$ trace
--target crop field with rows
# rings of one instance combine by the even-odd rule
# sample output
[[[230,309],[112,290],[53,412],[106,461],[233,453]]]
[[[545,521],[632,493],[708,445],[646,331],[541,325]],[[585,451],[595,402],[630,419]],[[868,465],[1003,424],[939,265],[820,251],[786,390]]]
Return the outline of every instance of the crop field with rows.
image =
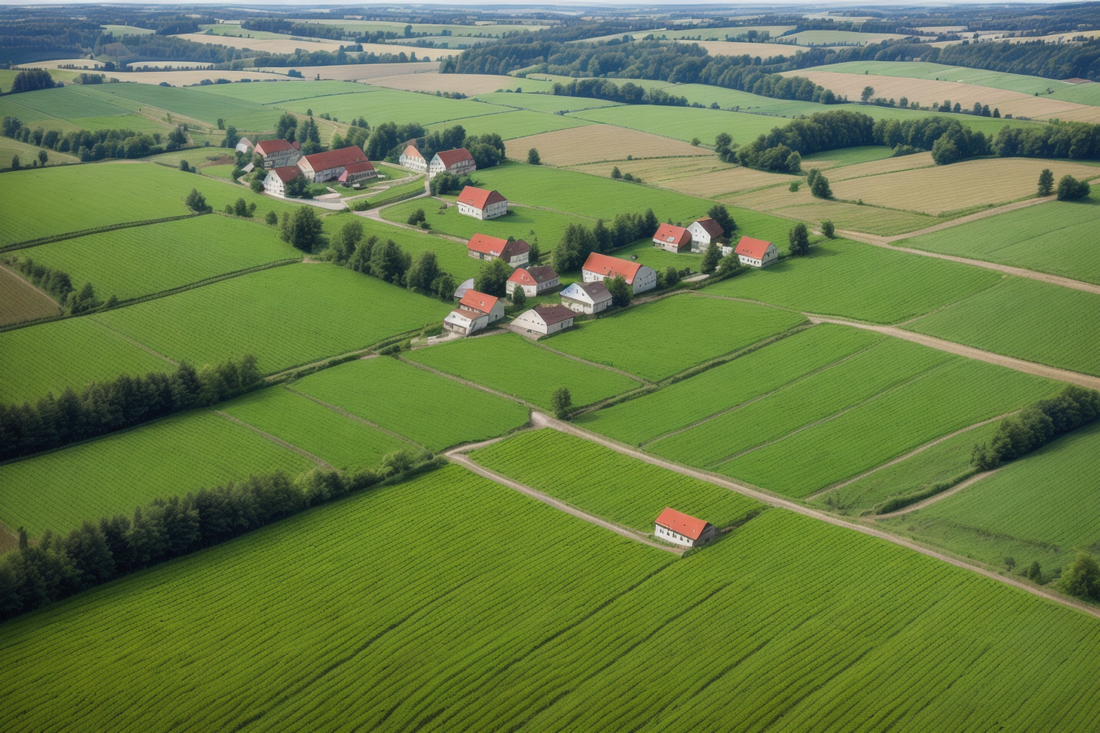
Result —
[[[641,444],[752,400],[869,347],[884,338],[869,331],[826,324],[812,327],[648,395],[580,416],[575,421],[586,428],[631,445]]]
[[[620,106],[618,102],[585,97],[575,97],[542,93],[526,93],[491,92],[476,95],[479,101],[500,106],[517,108],[549,114],[615,106]],[[515,83],[515,79],[508,77],[509,83]]]
[[[919,378],[864,405],[718,466],[716,471],[795,498],[806,496],[834,483],[866,471],[938,437],[1016,409],[1056,391],[1058,383],[982,362],[952,356],[949,361]]]
[[[10,165],[14,155],[18,155],[23,165],[30,163],[37,158],[39,151],[44,149],[29,143],[25,143],[9,138],[0,138],[0,162],[6,167]],[[47,149],[48,160],[45,166],[55,166],[62,163],[76,163],[78,159],[68,154]]]
[[[1057,91],[1072,89],[1075,85],[1066,82],[1041,77],[925,62],[888,62],[868,60],[825,65],[823,70],[855,74],[869,74],[956,82],[1032,94],[1046,95],[1050,90]]]
[[[521,138],[509,147],[509,157],[525,162],[529,148],[538,149],[542,163],[558,166],[567,166],[606,160],[626,161],[628,154],[635,158],[661,158],[682,156],[703,157],[715,161],[715,156],[710,150],[692,146],[683,142],[617,126],[597,124],[578,130],[552,132]]]
[[[476,117],[464,118],[453,122],[447,121],[436,123],[430,127],[434,130],[441,130],[460,123],[469,135],[499,134],[506,143],[506,150],[511,153],[522,154],[522,159],[526,161],[526,153],[530,146],[523,147],[521,143],[513,142],[518,139],[558,130],[579,129],[591,126],[590,122],[565,116],[527,110],[508,110],[495,106],[483,105],[487,112]]]
[[[88,94],[104,101],[133,108],[143,104],[175,114],[197,119],[212,125],[220,118],[242,130],[274,130],[280,111],[234,96],[212,96],[197,88],[163,87],[151,84],[113,84],[81,88]]]
[[[939,219],[925,214],[834,200],[815,199],[807,187],[803,186],[796,192],[791,192],[787,186],[772,187],[744,193],[714,194],[722,202],[804,222],[816,229],[824,219],[832,221],[839,232],[848,230],[886,236],[907,233],[942,223]],[[787,241],[785,229],[781,236],[772,240],[779,244]]]
[[[1045,577],[1072,561],[1077,550],[1094,553],[1100,545],[1100,497],[1096,490],[1096,458],[1100,453],[1100,425],[1094,424],[1063,437],[1031,455],[1011,463],[959,493],[910,514],[881,522],[896,531],[995,566],[1003,566],[1005,557],[1012,557],[1022,570],[1035,560],[1040,562]]]
[[[11,270],[0,265],[0,326],[59,315],[61,311],[56,301],[45,293],[35,287]]]
[[[139,342],[174,359],[197,364],[216,363],[248,353],[256,355],[261,371],[268,373],[364,348],[384,339],[443,319],[449,309],[445,304],[348,269],[327,265],[300,264],[274,268],[100,314],[94,318]]]
[[[277,229],[263,224],[214,215],[99,233],[15,251],[10,255],[68,272],[77,288],[84,282],[92,282],[98,297],[104,300],[111,294],[124,300],[183,286],[216,276],[256,267],[280,260],[301,259],[301,252],[281,241]]]
[[[521,335],[509,333],[503,335],[462,340],[457,342],[411,352],[407,359],[520,398],[549,410],[553,392],[561,386],[570,389],[573,405],[579,407],[640,387],[642,383],[621,374],[579,362],[534,345]],[[554,339],[547,342],[553,346]]]
[[[759,300],[809,313],[838,316],[879,323],[895,323],[912,318],[965,298],[997,284],[1003,278],[1000,273],[932,258],[892,251],[857,242],[835,240],[814,245],[806,257],[785,259],[762,270],[754,270],[708,288],[706,293]],[[837,287],[837,282],[845,282],[844,287]],[[785,239],[776,246],[786,246]]]
[[[671,507],[707,521],[720,529],[744,520],[749,514],[764,509],[760,503],[709,483],[673,472],[621,454],[582,438],[549,429],[526,432],[472,452],[469,457],[481,465],[590,513],[646,533],[653,533],[655,519],[665,507]]]
[[[6,404],[36,401],[51,391],[58,397],[68,386],[79,392],[90,382],[113,379],[120,374],[143,374],[153,371],[167,371],[175,369],[173,364],[144,350],[127,339],[96,321],[94,316],[83,316],[26,327],[0,333],[0,372],[5,376],[0,381],[0,401]],[[74,359],[73,354],[80,354],[80,359]]]
[[[304,450],[341,470],[374,469],[379,465],[383,456],[394,451],[415,448],[412,444],[356,419],[319,404],[304,396],[279,387],[274,387],[252,393],[225,405],[223,411],[233,417]]]
[[[550,347],[587,360],[624,370],[648,380],[658,381],[719,356],[727,354],[804,323],[806,319],[800,314],[756,304],[699,297],[690,294],[670,297],[632,309],[619,315],[586,322],[548,342]]]
[[[694,108],[653,105],[628,105],[573,113],[569,116],[604,124],[624,127],[687,142],[696,137],[708,144],[713,144],[717,134],[729,133],[735,142],[742,145],[752,142],[761,134],[766,134],[776,127],[784,126],[789,120],[763,115]]]
[[[1100,376],[1100,296],[1028,279],[1012,277],[985,291],[907,325],[908,329],[1013,357],[1088,374]]]
[[[500,111],[495,108],[470,100],[455,100],[424,94],[364,86],[358,93],[285,101],[274,106],[302,114],[311,109],[315,115],[326,114],[345,122],[364,115],[372,125],[388,122],[400,124],[417,122],[426,127],[432,124],[447,123],[448,127],[458,124],[462,124],[461,120]],[[390,52],[398,53],[402,49],[396,49]]]
[[[0,465],[0,483],[6,488],[0,494],[0,521],[13,528],[24,526],[33,538],[48,529],[65,534],[86,520],[98,524],[99,518],[120,513],[130,516],[135,508],[157,498],[165,498],[248,478],[250,474],[282,470],[294,476],[313,467],[311,461],[209,411],[198,410],[58,451]]]
[[[563,728],[689,731],[711,722],[730,728],[946,730],[994,719],[1024,730],[1086,729],[1100,714],[1100,691],[1079,681],[1100,675],[1100,629],[1090,618],[908,550],[785,512],[770,509],[708,550],[684,560],[638,545],[452,467],[291,518],[243,538],[96,590],[0,627],[0,646],[6,661],[0,675],[8,703],[0,711],[6,729],[44,729],[69,725],[134,731],[156,726],[209,730],[247,726],[256,730],[353,726],[379,731],[488,729],[523,724],[536,731]],[[484,532],[486,515],[508,523],[511,532]],[[135,698],[130,690],[139,680],[156,695]],[[356,699],[354,709],[326,706],[333,699]],[[537,533],[539,541],[515,542],[517,532]],[[401,541],[364,543],[365,533]],[[196,676],[196,662],[220,674]],[[61,695],[66,705],[45,704]]]
[[[528,410],[519,404],[388,357],[379,357],[353,362],[323,371],[290,385],[294,390],[342,409],[401,435],[434,452],[458,444],[496,437],[528,422]]]

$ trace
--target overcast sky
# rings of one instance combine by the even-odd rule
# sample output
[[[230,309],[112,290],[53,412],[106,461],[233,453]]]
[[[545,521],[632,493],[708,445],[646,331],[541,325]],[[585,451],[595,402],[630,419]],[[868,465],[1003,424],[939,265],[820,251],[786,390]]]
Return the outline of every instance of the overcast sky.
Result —
[[[785,3],[781,5],[770,5],[759,0],[746,0],[742,2],[726,0],[690,0],[690,5],[708,5],[729,6],[746,5],[758,8],[767,6],[779,12],[792,7],[806,8],[811,7],[823,9],[862,7],[870,9],[883,6],[938,7],[969,4],[989,4],[988,0],[958,0],[954,2],[914,2],[910,0],[877,0],[873,3],[859,2]],[[323,6],[335,6],[332,2],[303,2],[299,0],[266,0],[262,2],[240,3],[228,3],[224,0],[193,0],[189,2],[180,2],[173,0],[148,0],[140,3],[102,3],[106,5],[132,5],[136,7],[145,7],[151,5],[215,5],[239,8],[253,7],[260,9],[276,6],[283,8]],[[602,0],[598,2],[571,2],[564,0],[544,5],[525,5],[514,0],[479,0],[477,6],[509,5],[514,7],[544,10],[556,6],[566,7],[571,6],[596,7],[674,8],[678,3],[650,4],[624,0]],[[374,5],[424,7],[437,6],[462,9],[463,3],[397,2],[390,0],[350,0],[342,5],[349,7],[362,7]],[[65,5],[72,4],[71,0],[37,0],[33,2],[12,2],[8,0],[0,0],[0,5],[7,6]],[[1026,4],[1065,4],[1063,0],[1020,0],[1016,2],[1002,2],[997,5]]]

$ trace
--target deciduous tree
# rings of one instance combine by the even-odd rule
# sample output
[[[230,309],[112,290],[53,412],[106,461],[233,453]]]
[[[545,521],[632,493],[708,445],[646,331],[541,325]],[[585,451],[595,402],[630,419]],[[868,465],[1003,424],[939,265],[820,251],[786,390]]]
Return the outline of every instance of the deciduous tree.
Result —
[[[558,419],[563,420],[568,418],[572,407],[571,394],[569,389],[565,387],[560,387],[553,392],[551,402],[554,413]]]
[[[613,278],[605,278],[605,283],[612,300],[612,306],[619,307],[624,307],[629,305],[633,296],[633,291],[631,287],[625,280],[622,275],[617,275]]]
[[[1052,171],[1049,169],[1043,169],[1038,180],[1038,184],[1037,195],[1041,197],[1048,196],[1052,193],[1054,185],[1054,177]]]
[[[482,267],[475,280],[474,290],[497,297],[504,297],[506,293],[506,283],[512,272],[512,268],[499,258],[495,258]]]
[[[808,229],[804,223],[799,223],[789,230],[789,251],[791,255],[798,256],[803,256],[808,254],[809,248]]]
[[[706,250],[701,265],[701,271],[705,274],[709,274],[715,272],[721,258],[720,250],[718,245],[715,241],[711,241]]]

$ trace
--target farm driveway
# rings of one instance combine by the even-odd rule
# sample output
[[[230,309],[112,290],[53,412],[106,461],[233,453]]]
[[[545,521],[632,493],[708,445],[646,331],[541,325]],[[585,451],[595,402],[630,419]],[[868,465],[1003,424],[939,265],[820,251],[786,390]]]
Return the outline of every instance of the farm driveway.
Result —
[[[532,422],[535,427],[549,427],[594,442],[617,452],[678,473],[698,479],[757,500],[771,506],[791,511],[832,525],[875,537],[1023,590],[1031,594],[1100,618],[1100,609],[1059,595],[1037,586],[978,567],[927,548],[896,535],[868,526],[852,523],[826,513],[812,509],[794,501],[786,499],[737,483],[722,476],[678,465],[608,439],[538,412],[532,412]]]

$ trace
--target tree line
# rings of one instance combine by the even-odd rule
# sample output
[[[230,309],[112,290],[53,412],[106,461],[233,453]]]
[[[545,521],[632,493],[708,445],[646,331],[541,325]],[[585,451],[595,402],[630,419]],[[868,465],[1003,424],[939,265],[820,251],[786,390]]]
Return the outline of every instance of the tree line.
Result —
[[[16,116],[5,116],[0,123],[0,132],[3,136],[36,146],[70,154],[80,158],[83,163],[110,158],[131,159],[144,157],[164,152],[161,146],[163,138],[159,132],[150,135],[125,129],[107,129],[94,131],[82,130],[63,133],[57,130],[44,130],[40,127],[32,128],[23,124]]]
[[[131,516],[120,514],[85,522],[65,536],[46,531],[36,544],[31,544],[24,529],[19,527],[19,548],[0,557],[0,620],[15,617],[114,579],[223,542],[327,502],[442,465],[442,460],[401,450],[384,457],[378,469],[350,473],[316,469],[293,479],[282,472],[253,476],[244,481],[157,500],[136,508]]]
[[[96,297],[93,285],[87,281],[79,291],[74,287],[68,273],[36,262],[30,257],[22,259],[15,256],[7,256],[0,259],[6,265],[19,271],[35,286],[52,296],[58,303],[64,313],[71,314],[85,313],[104,304]],[[118,301],[113,295],[111,301]]]
[[[247,354],[238,361],[230,359],[219,365],[205,365],[199,371],[184,361],[172,373],[150,372],[144,376],[123,374],[113,380],[88,384],[80,393],[68,386],[57,399],[51,393],[34,403],[0,405],[0,461],[36,453],[107,434],[175,413],[220,402],[255,387],[262,380],[254,356]]]
[[[1002,420],[996,432],[988,443],[976,444],[972,452],[971,465],[983,471],[990,470],[1038,449],[1058,437],[1097,420],[1100,416],[1100,392],[1069,384],[1057,397],[1039,401],[1022,409],[1019,413]]]
[[[672,106],[688,106],[688,101],[685,97],[673,95],[659,88],[648,89],[628,81],[620,87],[613,82],[606,79],[586,79],[573,79],[567,84],[555,83],[552,88],[553,95],[577,97],[594,98],[630,104],[648,104]]]
[[[373,235],[365,238],[362,224],[358,221],[349,221],[332,238],[329,251],[332,262],[358,272],[448,302],[452,299],[457,286],[454,277],[440,268],[435,253],[430,251],[424,252],[413,262],[412,256],[391,239],[383,241]]]

